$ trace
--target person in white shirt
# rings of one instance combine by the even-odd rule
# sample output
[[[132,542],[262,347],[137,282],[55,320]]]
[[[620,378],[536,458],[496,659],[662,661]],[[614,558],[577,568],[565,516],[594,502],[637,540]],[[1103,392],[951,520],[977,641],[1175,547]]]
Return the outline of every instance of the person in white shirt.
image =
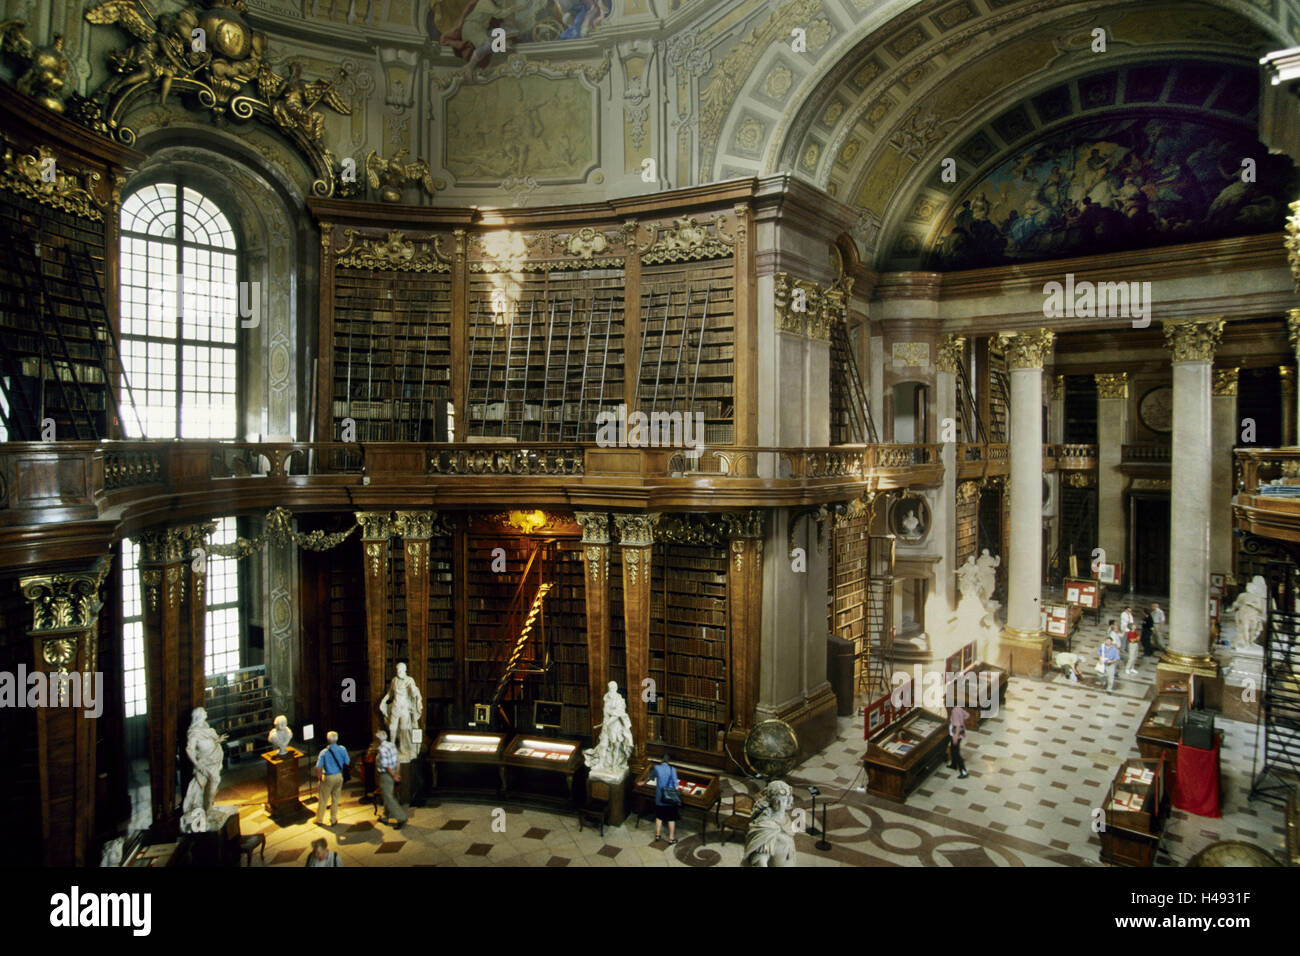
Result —
[[[1165,631],[1166,615],[1159,604],[1152,604],[1151,614],[1154,625],[1154,645],[1157,650],[1161,650],[1165,649]]]

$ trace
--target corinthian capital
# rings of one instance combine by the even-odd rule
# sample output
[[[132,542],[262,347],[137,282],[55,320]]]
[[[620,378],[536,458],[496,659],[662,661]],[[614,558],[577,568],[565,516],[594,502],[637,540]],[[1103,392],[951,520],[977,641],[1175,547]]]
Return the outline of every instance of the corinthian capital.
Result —
[[[619,536],[620,544],[624,546],[648,546],[653,544],[655,528],[660,518],[660,514],[621,514],[614,516]]]
[[[1053,345],[1055,333],[1047,329],[1040,329],[998,334],[995,343],[1005,351],[1009,369],[1042,369]]]
[[[1123,399],[1128,397],[1128,384],[1126,371],[1121,373],[1098,374],[1094,375],[1097,388],[1098,399]]]
[[[1187,362],[1212,362],[1224,327],[1224,320],[1220,317],[1213,317],[1203,320],[1189,320],[1164,323],[1165,344],[1172,350],[1174,363]]]
[[[949,334],[940,338],[937,345],[936,365],[938,371],[956,374],[964,355],[965,337],[953,334]]]

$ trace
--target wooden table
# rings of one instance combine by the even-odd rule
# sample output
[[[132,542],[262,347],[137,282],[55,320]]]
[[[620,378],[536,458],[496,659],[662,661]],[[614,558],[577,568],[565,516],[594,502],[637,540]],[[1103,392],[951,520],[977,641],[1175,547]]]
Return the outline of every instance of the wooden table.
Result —
[[[701,832],[703,843],[707,846],[707,823],[709,812],[713,812],[716,827],[721,834],[720,816],[721,792],[719,778],[702,772],[674,767],[677,773],[682,800],[682,812],[689,810],[699,814],[701,822]],[[653,815],[654,809],[655,782],[652,776],[653,764],[639,776],[633,790],[633,798],[636,803],[637,821],[635,826],[639,827],[641,817]]]
[[[1129,759],[1122,764],[1106,795],[1104,805],[1105,827],[1101,834],[1100,861],[1114,865],[1149,867],[1153,865],[1169,809],[1169,793],[1165,785],[1165,757],[1163,753],[1156,759]],[[1149,771],[1151,779],[1148,783],[1124,782],[1126,773],[1131,767]],[[1137,793],[1142,799],[1140,807],[1118,807],[1115,802],[1119,794]]]
[[[430,761],[432,768],[432,788],[498,795],[505,789],[504,770],[501,761],[501,754],[507,739],[504,734],[466,731],[446,731],[439,734],[430,748]]]
[[[1186,697],[1182,694],[1158,694],[1148,709],[1138,730],[1136,736],[1139,751],[1142,757],[1155,760],[1163,754],[1165,758],[1165,786],[1172,792],[1182,721],[1186,706]]]
[[[863,759],[868,775],[868,793],[901,803],[946,756],[948,725],[946,718],[923,710],[915,710],[907,716],[874,735],[868,742],[867,752]],[[897,752],[900,747],[908,747],[906,754]]]
[[[508,797],[512,791],[545,800],[559,800],[569,807],[575,806],[575,776],[586,769],[582,758],[581,741],[573,739],[547,738],[529,734],[522,734],[514,737],[507,746],[502,757],[502,788]],[[563,781],[563,794],[557,794],[549,781]],[[519,787],[519,782],[539,784],[533,787]]]

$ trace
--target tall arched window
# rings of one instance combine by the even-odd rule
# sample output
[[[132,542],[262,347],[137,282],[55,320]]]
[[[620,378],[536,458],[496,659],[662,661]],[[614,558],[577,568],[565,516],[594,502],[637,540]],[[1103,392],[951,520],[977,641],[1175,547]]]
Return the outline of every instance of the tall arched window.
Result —
[[[236,439],[238,435],[237,378],[237,335],[239,327],[239,247],[231,221],[212,200],[178,180],[145,185],[123,200],[121,215],[121,336],[123,359],[146,434],[139,436],[134,415],[122,424],[129,438]],[[205,670],[210,676],[239,668],[241,625],[237,565],[234,559],[208,556],[208,570]],[[127,717],[145,713],[142,613],[135,543],[125,539],[123,546],[123,630]],[[213,543],[232,543],[237,535],[234,517],[218,518]]]
[[[239,328],[238,248],[235,233],[226,215],[202,193],[180,182],[161,182],[142,187],[124,200],[121,215],[121,336],[125,367],[145,424],[145,436],[132,434],[136,429],[133,415],[123,424],[130,437],[202,439],[232,439],[237,437],[237,332]]]

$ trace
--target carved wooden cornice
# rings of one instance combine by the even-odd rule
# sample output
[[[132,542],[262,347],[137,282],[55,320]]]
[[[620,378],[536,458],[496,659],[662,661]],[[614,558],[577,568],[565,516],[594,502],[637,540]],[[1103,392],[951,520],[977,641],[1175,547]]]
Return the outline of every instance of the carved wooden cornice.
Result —
[[[469,265],[470,272],[487,274],[496,273],[543,272],[564,269],[619,268],[626,266],[626,254],[637,248],[636,238],[639,227],[635,219],[630,219],[617,229],[601,230],[590,227],[582,227],[572,232],[550,231],[527,233],[512,231],[477,233],[466,237],[473,260]],[[611,254],[617,249],[623,249],[622,255]]]
[[[1173,352],[1172,362],[1212,362],[1224,328],[1224,320],[1220,317],[1211,317],[1202,320],[1168,321],[1164,322],[1164,334],[1166,346]]]
[[[949,334],[941,337],[937,343],[936,352],[936,367],[939,372],[957,373],[963,359],[966,339],[963,335]]]
[[[3,168],[0,172],[0,187],[47,206],[96,222],[102,222],[105,202],[96,197],[93,191],[101,178],[98,172],[74,169],[59,161],[51,146],[37,145],[34,153],[15,155],[13,147],[7,144],[3,154]]]
[[[434,273],[447,273],[451,271],[450,263],[442,258],[438,251],[436,241],[428,250],[417,252],[414,242],[410,240],[400,231],[389,231],[385,240],[363,238],[358,230],[350,228],[344,231],[344,243],[336,252],[335,266],[384,271],[400,271]]]
[[[722,215],[713,215],[707,223],[701,225],[694,216],[679,217],[669,226],[655,223],[651,226],[653,237],[647,245],[637,247],[644,265],[648,265],[731,257],[737,236],[726,234]]]
[[[34,623],[28,633],[39,636],[44,633],[74,630],[89,630],[95,626],[102,603],[99,598],[99,589],[111,566],[111,559],[107,556],[100,556],[85,571],[73,572],[68,571],[22,577],[19,581],[20,590],[32,607]],[[48,655],[45,662],[55,665]]]
[[[1212,395],[1221,397],[1236,396],[1238,392],[1239,367],[1221,369],[1214,369],[1212,379]]]
[[[1127,372],[1094,374],[1097,390],[1098,399],[1126,399],[1128,395],[1128,375]]]
[[[996,337],[996,342],[1005,352],[1008,369],[1042,369],[1051,350],[1055,336],[1055,332],[1042,328],[1008,333],[999,333]]]

